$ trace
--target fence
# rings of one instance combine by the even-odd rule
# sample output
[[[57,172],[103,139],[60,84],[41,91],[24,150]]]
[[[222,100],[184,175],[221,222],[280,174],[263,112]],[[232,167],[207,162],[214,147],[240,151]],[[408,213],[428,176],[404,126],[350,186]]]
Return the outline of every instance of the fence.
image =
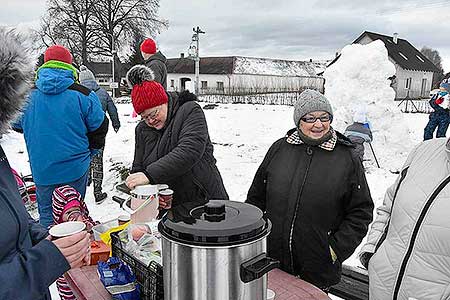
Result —
[[[215,95],[199,95],[199,101],[210,103],[235,104],[255,104],[278,105],[292,105],[298,100],[299,96],[303,90],[299,91],[280,93],[279,92],[259,94],[237,95],[238,94],[232,95],[223,94]]]
[[[400,107],[402,112],[407,113],[430,113],[435,110],[433,110],[429,103],[429,99],[411,100],[413,99],[405,99],[401,100],[397,100],[395,101],[400,103],[396,104]]]

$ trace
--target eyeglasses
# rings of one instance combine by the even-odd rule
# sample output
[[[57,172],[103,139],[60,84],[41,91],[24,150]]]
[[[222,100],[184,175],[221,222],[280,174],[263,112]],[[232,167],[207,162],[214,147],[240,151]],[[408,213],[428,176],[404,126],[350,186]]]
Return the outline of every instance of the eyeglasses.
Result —
[[[318,120],[319,120],[323,123],[331,121],[332,118],[331,115],[328,114],[317,117],[313,116],[308,116],[301,118],[301,120],[307,123],[314,123]]]
[[[160,109],[159,108],[157,109],[145,116],[143,115],[141,115],[141,118],[145,120],[146,119],[151,120],[155,120],[159,114]]]

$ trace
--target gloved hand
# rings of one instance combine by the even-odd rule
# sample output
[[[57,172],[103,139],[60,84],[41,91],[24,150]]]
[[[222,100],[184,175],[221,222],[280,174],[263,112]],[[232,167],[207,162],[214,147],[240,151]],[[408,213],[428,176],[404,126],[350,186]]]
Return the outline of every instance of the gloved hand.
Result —
[[[120,127],[115,127],[113,128],[116,133],[119,131]]]

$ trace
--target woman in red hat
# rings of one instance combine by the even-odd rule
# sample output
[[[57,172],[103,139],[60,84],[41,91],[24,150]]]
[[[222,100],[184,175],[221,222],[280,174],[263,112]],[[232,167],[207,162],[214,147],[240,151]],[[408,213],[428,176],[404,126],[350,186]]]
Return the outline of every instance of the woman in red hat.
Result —
[[[131,98],[134,109],[142,117],[142,121],[137,125],[135,133],[135,152],[131,174],[126,180],[127,186],[132,189],[138,185],[164,183],[168,184],[174,191],[173,206],[183,203],[193,201],[203,203],[210,199],[229,199],[213,154],[213,146],[210,139],[205,116],[201,107],[196,103],[197,97],[187,91],[180,93],[166,93],[162,85],[154,81],[153,72],[147,67],[140,64],[131,68],[127,75],[128,82],[132,88]]]

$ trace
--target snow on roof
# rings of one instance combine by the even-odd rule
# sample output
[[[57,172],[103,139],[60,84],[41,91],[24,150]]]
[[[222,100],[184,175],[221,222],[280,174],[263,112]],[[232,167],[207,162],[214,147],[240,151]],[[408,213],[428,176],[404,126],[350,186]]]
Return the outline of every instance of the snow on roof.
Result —
[[[243,74],[260,75],[283,76],[315,76],[325,69],[328,61],[297,61],[277,59],[259,58],[236,56],[228,57],[204,57],[200,58],[200,74]],[[189,74],[194,73],[195,68],[193,60],[186,58],[171,58],[167,60],[167,67],[168,73],[172,73]]]
[[[255,74],[262,75],[285,76],[316,76],[316,63],[311,62],[307,61],[295,61],[276,59],[259,58],[245,57],[235,57],[234,74]]]

